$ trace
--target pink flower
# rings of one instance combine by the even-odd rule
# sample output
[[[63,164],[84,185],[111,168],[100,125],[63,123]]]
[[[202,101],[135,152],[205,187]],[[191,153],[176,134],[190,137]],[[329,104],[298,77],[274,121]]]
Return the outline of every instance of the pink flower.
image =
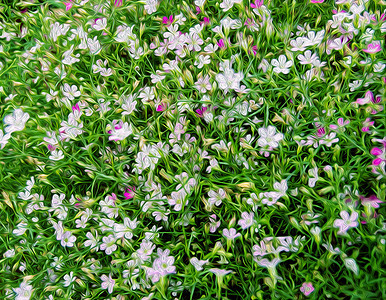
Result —
[[[196,6],[196,11],[198,15],[199,13],[200,15],[201,11],[200,7]]]
[[[220,39],[217,44],[221,49],[225,49],[226,47],[224,41],[224,39]]]
[[[126,200],[131,199],[134,197],[135,193],[134,194],[135,188],[136,187],[128,187],[130,188],[126,188],[124,195],[126,199]]]
[[[304,282],[301,288],[300,289],[301,292],[306,296],[307,296],[313,292],[314,291],[314,287],[313,287],[312,283],[308,282]]]
[[[374,96],[372,92],[371,91],[367,91],[364,98],[359,98],[353,103],[356,103],[360,105],[362,105],[366,104],[370,102],[374,102]]]
[[[369,132],[370,128],[370,125],[371,127],[374,123],[374,121],[369,121],[371,120],[370,118],[366,118],[366,120],[362,123],[363,125],[362,130],[361,128],[362,132]]]
[[[382,50],[381,47],[380,41],[374,41],[374,42],[369,44],[366,49],[363,49],[364,52],[372,54],[372,53],[376,53],[381,51]]]
[[[71,2],[64,2],[65,8],[66,6],[66,11],[70,10],[71,9],[73,4],[72,3],[71,1],[73,0],[68,0]]]
[[[165,16],[164,15],[162,23],[167,25],[168,26],[172,24],[173,20],[173,16],[171,15],[170,14],[169,18]]]
[[[204,17],[203,20],[204,25],[208,25],[210,23],[210,19],[208,17]]]
[[[114,6],[118,8],[119,7],[122,5],[123,1],[124,0],[115,0],[114,2]]]
[[[253,3],[251,3],[251,7],[254,8],[259,8],[263,5],[264,1],[262,0],[255,0],[255,2]]]
[[[325,1],[323,0],[311,0],[311,3],[322,3]]]

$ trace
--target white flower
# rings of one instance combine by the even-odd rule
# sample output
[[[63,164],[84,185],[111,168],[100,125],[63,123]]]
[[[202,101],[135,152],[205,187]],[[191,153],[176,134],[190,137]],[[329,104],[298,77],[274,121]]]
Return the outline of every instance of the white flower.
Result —
[[[240,88],[240,84],[241,80],[243,80],[244,76],[242,72],[235,73],[233,69],[231,68],[225,68],[223,72],[216,75],[216,81],[218,82],[219,86],[220,89],[224,90],[225,94],[226,93],[230,90],[237,90]]]
[[[33,290],[33,287],[27,283],[23,281],[18,288],[14,289],[13,289],[16,294],[15,300],[28,300],[31,298]]]
[[[200,70],[204,65],[209,64],[210,64],[211,60],[210,61],[210,56],[208,55],[200,55],[196,58],[198,59],[194,62],[194,65],[198,65],[197,66]]]
[[[95,251],[97,251],[99,250],[99,246],[97,246],[97,245],[99,241],[98,233],[96,230],[95,234],[95,238],[91,232],[87,232],[86,237],[89,239],[85,241],[84,244],[85,247],[89,247],[93,249],[95,249]]]
[[[111,234],[108,236],[104,236],[102,240],[103,240],[103,242],[100,247],[101,250],[104,250],[107,255],[111,255],[117,249],[117,245],[115,244],[116,240],[115,236]]]
[[[74,245],[75,240],[76,242],[76,237],[72,235],[73,234],[69,231],[65,231],[61,238],[61,245],[64,247],[73,247]]]
[[[21,109],[15,109],[12,114],[13,115],[9,115],[5,116],[4,121],[4,125],[8,125],[6,126],[4,131],[7,133],[10,133],[23,130],[25,127],[25,125],[29,118],[30,117],[28,113],[24,113]],[[1,137],[5,140],[8,135],[4,135],[6,136]]]
[[[318,179],[319,179],[318,174],[318,168],[316,167],[314,168],[309,170],[308,172],[310,176],[310,177],[308,181],[309,188],[310,187],[315,187],[315,185]]]
[[[187,194],[185,190],[183,189],[181,189],[180,191],[174,192],[171,193],[171,197],[168,201],[169,205],[170,205],[174,206],[174,210],[176,211],[180,211],[182,208],[184,206],[188,204],[188,200],[186,199]]]
[[[242,235],[239,233],[237,233],[236,229],[232,228],[229,229],[229,230],[225,228],[222,233],[224,237],[225,237],[230,240],[233,240],[240,236]]]
[[[222,200],[226,198],[226,192],[221,188],[216,192],[212,190],[208,192],[209,197],[208,201],[211,207],[214,205],[218,206],[221,205],[222,201]]]
[[[142,102],[145,103],[154,99],[155,97],[154,91],[154,87],[145,87],[141,92],[138,97],[138,98],[142,99]]]
[[[194,266],[197,271],[199,271],[203,270],[203,265],[209,262],[209,260],[199,260],[195,257],[193,257],[190,259],[190,263]]]
[[[110,133],[109,140],[119,141],[123,140],[129,136],[133,133],[131,123],[130,126],[127,122],[123,123],[122,119],[117,125],[116,121],[115,124],[111,130],[108,129],[112,127],[110,126],[107,127],[109,135]]]
[[[200,51],[201,49],[200,44],[201,46],[204,42],[199,36],[197,33],[193,33],[188,35],[187,40],[188,47],[190,51]]]
[[[95,22],[92,26],[94,29],[100,31],[100,30],[104,30],[106,28],[107,24],[107,19],[105,18],[100,18],[95,21]]]
[[[244,230],[252,226],[254,222],[254,214],[253,212],[247,213],[249,212],[242,212],[241,217],[241,218],[238,223],[239,226]]]
[[[11,135],[11,133],[8,133],[4,135],[3,131],[0,128],[0,149],[3,149],[6,144],[7,144],[9,139],[10,139]]]
[[[281,133],[276,133],[276,128],[270,125],[266,128],[262,128],[264,127],[258,129],[258,134],[259,132],[260,137],[258,140],[258,145],[261,147],[266,147],[268,146],[273,148],[277,148],[279,144],[277,143],[280,142],[284,137],[285,136]]]
[[[101,277],[102,282],[101,287],[103,289],[107,289],[110,294],[114,291],[113,290],[115,284],[115,280],[113,280],[111,274],[109,274],[108,278],[107,276],[103,274]]]
[[[266,204],[266,205],[270,206],[274,205],[281,196],[281,193],[277,192],[263,192],[265,193],[260,193],[259,195],[262,200],[261,199],[262,204]]]
[[[275,182],[273,186],[276,191],[280,192],[281,196],[285,196],[286,194],[286,192],[288,188],[287,181],[285,180],[281,180],[280,184],[279,182]]]
[[[75,281],[76,279],[76,278],[73,273],[73,271],[69,272],[71,273],[65,275],[63,279],[64,279],[64,287],[67,287],[71,285],[71,283]]]
[[[50,157],[49,155],[49,159],[56,161],[60,160],[64,158],[63,151],[61,150],[54,150],[53,152],[52,150]]]
[[[273,67],[274,65],[273,71],[278,74],[283,73],[283,74],[287,74],[291,71],[289,69],[293,64],[293,62],[291,61],[287,61],[287,57],[284,55],[280,55],[278,59],[272,59],[271,64]]]
[[[22,235],[26,232],[27,228],[27,223],[23,221],[21,222],[17,225],[17,229],[14,229],[12,233],[18,236]]]
[[[353,258],[344,258],[344,263],[347,268],[354,272],[355,275],[358,275],[359,274],[359,270],[358,266],[356,262]]]
[[[78,97],[82,94],[80,93],[82,92],[78,91],[78,87],[75,85],[70,86],[69,84],[65,83],[63,87],[63,95],[70,100],[74,100],[76,98],[74,97]]]
[[[152,14],[152,13],[156,12],[157,8],[158,2],[157,0],[145,0],[145,4],[144,7],[148,14]]]
[[[220,5],[220,6],[223,10],[225,12],[232,8],[235,3],[242,3],[242,0],[223,0],[223,1]]]
[[[87,45],[91,53],[92,54],[96,55],[97,54],[101,51],[101,46],[99,42],[97,37],[95,35],[94,39],[87,38]]]
[[[198,78],[197,82],[195,82],[195,88],[202,93],[206,93],[206,92],[211,90],[212,88],[212,86],[209,80],[210,79],[209,75],[206,75],[203,79],[203,77]]]
[[[328,147],[331,147],[333,143],[335,143],[339,141],[339,138],[335,138],[336,134],[337,133],[333,132],[324,137],[324,139],[321,139],[319,143],[322,145],[323,144],[324,144]]]
[[[137,225],[140,222],[135,219],[132,221],[130,218],[126,217],[124,219],[124,224],[115,224],[114,226],[115,236],[118,238],[123,238],[129,239],[133,238],[133,230],[136,229]]]
[[[304,55],[300,54],[297,58],[299,59],[301,65],[302,64],[314,64],[314,62],[318,59],[317,54],[313,53],[309,50],[308,50],[304,52]]]
[[[14,256],[15,254],[15,249],[9,249],[11,250],[7,250],[3,255],[4,258],[10,258]]]
[[[341,219],[337,219],[335,220],[333,226],[339,228],[339,231],[336,233],[339,235],[343,235],[347,234],[347,229],[357,227],[359,223],[357,221],[358,217],[358,213],[354,211],[353,213],[352,211],[351,217],[347,211],[341,211],[339,215],[343,218]]]

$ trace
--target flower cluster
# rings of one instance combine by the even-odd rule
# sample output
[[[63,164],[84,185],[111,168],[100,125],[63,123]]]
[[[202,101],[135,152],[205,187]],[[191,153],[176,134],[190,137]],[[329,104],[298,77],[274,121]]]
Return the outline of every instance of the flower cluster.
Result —
[[[384,287],[379,279],[384,273],[386,223],[384,219],[386,164],[385,104],[386,98],[385,55],[386,10],[381,1],[321,0],[299,1],[264,0],[176,1],[144,0],[65,0],[58,1],[7,1],[0,8],[0,80],[0,238],[0,299],[7,299],[244,299],[263,299],[271,297],[286,299],[352,297],[382,299]]]

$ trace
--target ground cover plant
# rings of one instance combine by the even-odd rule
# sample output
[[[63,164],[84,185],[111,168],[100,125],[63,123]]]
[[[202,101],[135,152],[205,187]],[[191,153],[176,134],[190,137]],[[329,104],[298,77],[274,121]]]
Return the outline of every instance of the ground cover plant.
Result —
[[[385,265],[386,229],[385,215],[386,171],[385,53],[386,3],[380,0],[220,0],[167,1],[163,0],[30,0],[26,1],[6,0],[0,4],[0,299],[386,299]]]

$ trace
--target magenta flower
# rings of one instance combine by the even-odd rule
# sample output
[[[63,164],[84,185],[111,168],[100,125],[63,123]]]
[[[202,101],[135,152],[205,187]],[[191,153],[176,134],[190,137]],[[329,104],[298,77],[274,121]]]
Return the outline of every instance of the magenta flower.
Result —
[[[248,52],[251,53],[252,51],[253,55],[255,55],[257,54],[257,45],[252,45],[251,50]]]
[[[371,195],[370,197],[366,198],[364,196],[360,196],[361,202],[363,206],[367,205],[371,206],[375,208],[380,208],[379,203],[383,203],[383,201],[382,201],[375,196],[376,195]]]
[[[76,111],[80,112],[80,110],[79,103],[76,103],[75,106],[72,107],[73,112]]]
[[[202,109],[197,109],[196,112],[200,117],[203,117],[203,115],[206,111],[208,108],[206,107],[202,107]]]
[[[122,5],[123,1],[124,0],[115,0],[114,2],[114,6],[118,8],[119,7]]]
[[[157,106],[156,111],[160,112],[161,111],[165,111],[166,107],[166,104],[162,103],[161,104]]]
[[[314,290],[314,288],[312,284],[313,283],[308,282],[304,282],[301,288],[300,289],[301,292],[306,296],[310,295]]]
[[[311,3],[322,3],[325,1],[323,0],[311,0]]]
[[[128,200],[133,198],[135,194],[134,191],[135,193],[135,187],[130,187],[126,188],[124,195],[125,199]]]
[[[374,219],[376,218],[380,215],[378,214],[375,212],[374,211],[374,215],[371,217],[370,215],[370,218],[375,218]],[[367,217],[365,213],[362,213],[362,215],[365,219]],[[361,224],[367,224],[367,222],[365,221],[361,221]]]
[[[326,132],[325,133],[325,128],[323,127],[319,128],[317,130],[317,136],[320,137],[324,136]]]
[[[378,41],[374,41],[374,42],[369,44],[366,49],[363,49],[364,52],[372,54],[375,53],[380,52],[382,50],[381,47],[381,43]]]
[[[204,25],[208,25],[210,23],[210,19],[208,17],[204,17],[203,20]]]
[[[56,147],[55,145],[48,144],[47,146],[50,152],[51,151],[52,152],[53,151],[57,148]]]
[[[201,13],[201,11],[200,7],[196,6],[196,13],[199,14]]]
[[[329,127],[334,130],[336,130],[336,129],[344,127],[344,126],[349,124],[351,122],[348,120],[345,121],[343,118],[339,118],[338,121],[338,125],[333,124],[332,123]]]
[[[162,23],[167,25],[168,26],[172,24],[173,20],[173,16],[171,15],[170,14],[169,18],[165,16],[164,15]]]
[[[73,4],[72,3],[71,1],[73,0],[68,0],[71,2],[64,2],[65,8],[66,6],[66,11],[70,10],[71,9]]]
[[[265,0],[255,0],[255,2],[253,3],[251,3],[251,7],[254,8],[259,8],[263,5],[264,1]]]
[[[359,98],[353,103],[356,103],[360,105],[362,105],[366,104],[370,102],[374,102],[374,96],[372,92],[371,91],[367,91],[364,98]]]
[[[375,147],[369,152],[373,155],[378,156],[382,154],[383,152],[380,148],[376,147]]]
[[[226,48],[224,41],[224,39],[220,39],[217,44],[219,47],[219,48],[224,49]]]
[[[362,132],[369,132],[370,128],[370,125],[371,127],[374,123],[374,121],[370,121],[372,120],[370,118],[366,118],[366,120],[362,123],[363,125],[362,130],[361,128]]]

